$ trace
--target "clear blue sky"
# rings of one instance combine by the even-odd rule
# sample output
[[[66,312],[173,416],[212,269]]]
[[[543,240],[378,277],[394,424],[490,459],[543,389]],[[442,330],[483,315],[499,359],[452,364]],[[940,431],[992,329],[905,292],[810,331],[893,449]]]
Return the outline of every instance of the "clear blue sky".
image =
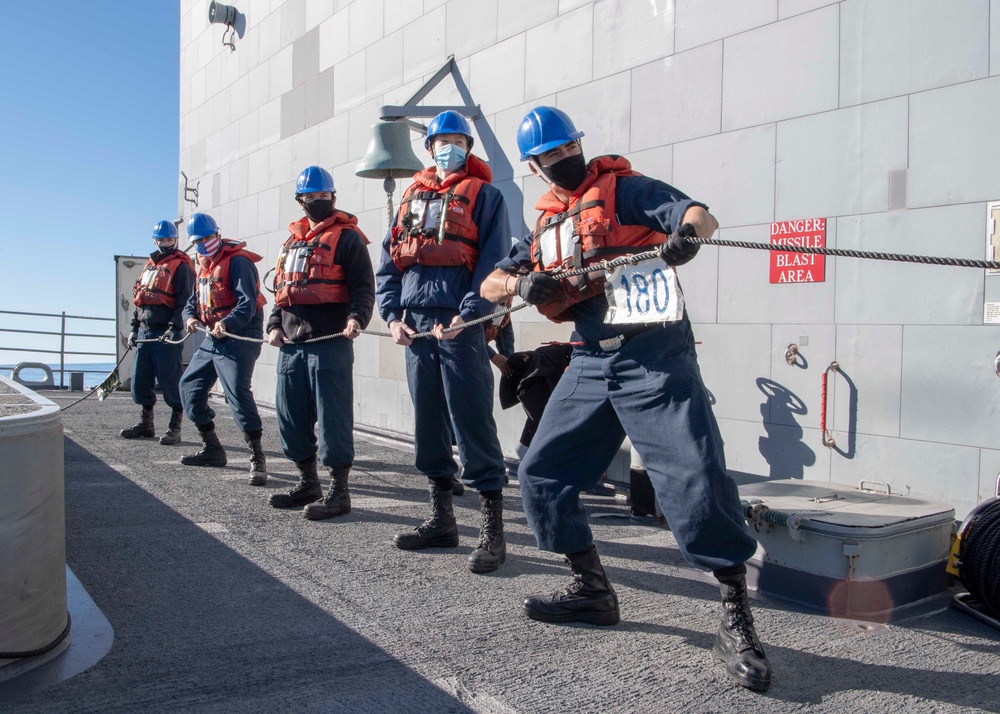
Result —
[[[177,218],[179,91],[179,5],[177,1],[50,0],[42,3],[5,1],[0,8],[0,309],[113,317],[115,254],[147,254],[152,250],[151,229],[158,220]],[[31,337],[0,332],[0,347]],[[18,354],[0,350],[0,365],[17,361]],[[0,327],[25,326],[11,317],[0,314]],[[92,332],[85,323],[74,323],[77,332]],[[110,323],[90,323],[90,327],[108,331]],[[49,321],[39,329],[58,329],[58,321]]]

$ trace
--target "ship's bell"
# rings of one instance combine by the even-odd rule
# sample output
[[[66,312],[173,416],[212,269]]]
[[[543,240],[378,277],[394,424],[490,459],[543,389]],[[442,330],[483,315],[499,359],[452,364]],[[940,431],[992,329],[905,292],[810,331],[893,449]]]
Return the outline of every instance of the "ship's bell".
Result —
[[[415,155],[410,144],[410,130],[404,123],[382,121],[371,126],[371,136],[366,154],[356,168],[355,175],[364,178],[399,178],[411,176],[425,167]]]
[[[356,168],[355,175],[364,178],[382,178],[387,198],[387,221],[391,227],[393,220],[393,208],[392,195],[396,187],[395,177],[408,177],[425,167],[412,151],[409,128],[403,123],[381,121],[371,126],[371,137],[366,154]]]

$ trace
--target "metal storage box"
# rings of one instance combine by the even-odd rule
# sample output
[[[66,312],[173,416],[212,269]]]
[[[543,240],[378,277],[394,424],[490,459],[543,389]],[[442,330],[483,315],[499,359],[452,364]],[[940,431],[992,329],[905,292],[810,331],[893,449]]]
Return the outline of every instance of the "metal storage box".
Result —
[[[948,604],[941,596],[949,587],[946,565],[955,524],[954,508],[942,503],[890,494],[886,485],[862,482],[861,487],[807,480],[779,480],[740,486],[740,494],[759,545],[748,565],[748,582],[762,593],[786,599],[837,617],[885,622]]]

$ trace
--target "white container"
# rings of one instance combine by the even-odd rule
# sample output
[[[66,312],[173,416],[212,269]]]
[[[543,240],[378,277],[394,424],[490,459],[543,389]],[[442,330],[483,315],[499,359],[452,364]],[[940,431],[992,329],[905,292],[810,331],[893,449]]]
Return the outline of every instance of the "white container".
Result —
[[[3,384],[21,393],[16,402],[32,408],[26,412],[0,416],[0,652],[25,652],[45,647],[57,639],[67,626],[67,594],[66,589],[63,430],[59,406],[8,379],[0,378]]]
[[[887,622],[912,613],[937,601],[950,585],[945,568],[955,525],[954,508],[942,503],[890,494],[887,486],[864,481],[859,488],[826,482],[799,480],[779,480],[740,486],[741,498],[753,507],[751,520],[760,546],[748,565],[748,580],[759,592],[786,599],[836,617]]]

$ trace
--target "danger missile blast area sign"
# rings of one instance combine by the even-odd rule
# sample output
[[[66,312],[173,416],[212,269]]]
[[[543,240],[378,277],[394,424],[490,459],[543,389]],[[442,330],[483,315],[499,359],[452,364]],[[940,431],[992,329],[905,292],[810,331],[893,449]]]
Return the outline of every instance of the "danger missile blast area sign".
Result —
[[[770,284],[783,283],[825,282],[825,255],[790,252],[770,251]],[[771,245],[788,245],[819,248],[826,248],[826,218],[814,218],[771,223],[770,241]]]

